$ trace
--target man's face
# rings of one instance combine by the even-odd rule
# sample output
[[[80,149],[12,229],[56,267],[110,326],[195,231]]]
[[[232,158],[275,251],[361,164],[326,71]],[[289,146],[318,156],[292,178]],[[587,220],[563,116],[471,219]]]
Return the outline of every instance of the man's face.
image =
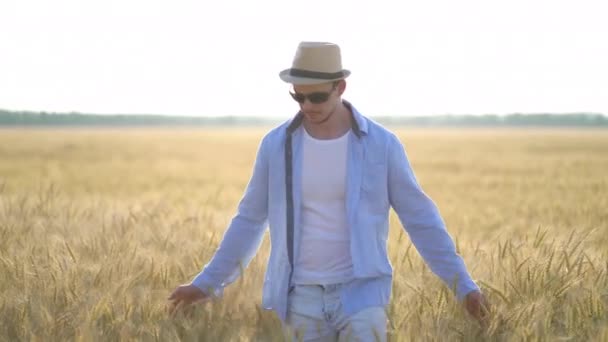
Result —
[[[295,97],[304,101],[302,102],[298,101],[305,118],[309,123],[316,124],[324,123],[336,109],[340,101],[340,97],[343,91],[342,81],[336,84],[332,83],[328,83],[309,85],[295,85],[293,86]],[[325,99],[326,96],[328,99],[319,103],[314,103]],[[304,99],[302,95],[307,96]]]

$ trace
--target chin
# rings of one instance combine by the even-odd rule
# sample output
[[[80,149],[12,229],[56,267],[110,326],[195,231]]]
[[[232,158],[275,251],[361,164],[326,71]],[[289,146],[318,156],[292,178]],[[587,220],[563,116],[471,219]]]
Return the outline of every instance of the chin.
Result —
[[[321,113],[316,113],[314,114],[306,114],[306,116],[307,120],[311,123],[321,123],[325,121],[327,117],[328,116]]]

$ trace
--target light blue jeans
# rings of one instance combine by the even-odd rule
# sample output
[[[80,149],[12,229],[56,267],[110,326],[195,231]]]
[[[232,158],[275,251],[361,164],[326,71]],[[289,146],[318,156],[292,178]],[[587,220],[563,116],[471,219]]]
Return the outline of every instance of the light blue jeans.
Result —
[[[372,307],[364,309],[350,316],[346,316],[343,312],[340,297],[341,284],[333,285],[298,285],[290,292],[286,325],[287,333],[294,338],[294,341],[366,341],[387,341],[387,315],[384,307]]]

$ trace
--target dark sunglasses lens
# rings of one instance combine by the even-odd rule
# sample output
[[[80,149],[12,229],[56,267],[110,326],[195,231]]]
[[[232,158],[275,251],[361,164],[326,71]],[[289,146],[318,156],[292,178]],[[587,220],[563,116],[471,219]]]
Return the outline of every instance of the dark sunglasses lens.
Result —
[[[301,104],[304,103],[307,98],[311,103],[316,104],[324,103],[325,102],[329,99],[330,93],[326,92],[317,92],[306,95],[301,93],[297,93],[290,92],[290,94],[294,100]]]
[[[305,101],[306,97],[304,94],[298,93],[294,93],[290,92],[290,94],[294,100],[298,102],[299,103],[303,103]]]
[[[322,103],[328,100],[330,94],[325,92],[316,92],[308,95],[308,98],[311,103],[318,104]]]

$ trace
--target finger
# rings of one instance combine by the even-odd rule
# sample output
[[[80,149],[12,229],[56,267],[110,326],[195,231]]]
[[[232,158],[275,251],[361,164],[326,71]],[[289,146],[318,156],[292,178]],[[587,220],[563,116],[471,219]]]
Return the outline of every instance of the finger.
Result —
[[[168,298],[168,300],[173,300],[180,296],[181,294],[181,290],[179,287],[173,291]]]
[[[182,301],[181,299],[177,299],[170,304],[169,309],[169,314],[173,317],[178,310],[178,308],[182,305]]]
[[[188,305],[183,308],[184,315],[189,318],[192,318],[194,315],[194,306],[192,305]]]
[[[191,307],[190,303],[184,300],[185,301],[180,301],[175,307],[173,314],[173,316],[175,316],[179,314],[181,318],[181,316],[188,317],[188,312]]]

